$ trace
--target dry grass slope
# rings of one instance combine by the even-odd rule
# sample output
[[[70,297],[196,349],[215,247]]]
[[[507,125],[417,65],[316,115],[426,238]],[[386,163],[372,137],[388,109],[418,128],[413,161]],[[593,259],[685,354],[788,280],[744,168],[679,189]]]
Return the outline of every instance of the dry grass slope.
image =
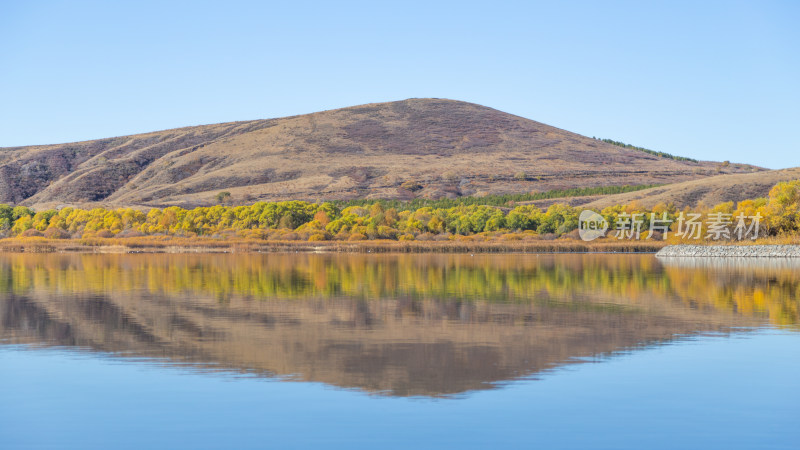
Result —
[[[770,189],[779,182],[800,179],[800,167],[780,170],[762,171],[754,173],[721,175],[633,192],[606,196],[587,203],[586,207],[602,208],[608,206],[637,202],[645,207],[651,207],[659,203],[667,204],[672,203],[680,208],[689,207],[694,207],[701,203],[710,206],[720,203],[730,201],[735,202],[762,197],[766,197]]]
[[[514,193],[581,187],[630,184],[662,184],[696,179],[719,173],[749,172],[757,169],[751,166],[670,160],[613,145],[479,105],[443,99],[414,99],[366,105],[285,118],[199,126],[77,143],[0,149],[0,202],[46,207],[67,204],[86,206],[196,206],[216,203],[215,195],[222,190],[231,192],[231,203],[251,203],[259,200],[376,198],[451,197],[470,195]],[[402,185],[409,180],[422,187],[408,190]]]

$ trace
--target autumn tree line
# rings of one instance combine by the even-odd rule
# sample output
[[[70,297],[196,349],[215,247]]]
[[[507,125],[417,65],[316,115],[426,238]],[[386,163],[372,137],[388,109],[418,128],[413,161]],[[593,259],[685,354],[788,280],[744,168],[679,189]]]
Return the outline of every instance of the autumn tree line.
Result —
[[[90,210],[69,207],[39,211],[23,206],[0,205],[0,237],[44,237],[54,239],[99,238],[150,236],[171,236],[224,238],[235,237],[271,240],[306,240],[310,241],[341,240],[352,241],[377,239],[400,240],[505,239],[548,239],[577,236],[578,219],[581,209],[558,203],[552,205],[544,211],[532,205],[511,205],[504,207],[472,203],[474,198],[463,203],[448,207],[423,206],[415,209],[402,208],[383,201],[375,201],[343,207],[333,203],[313,203],[301,201],[261,202],[246,206],[215,206],[190,209],[175,207],[145,211],[130,208],[118,209],[95,208]],[[688,209],[683,212],[761,216],[761,235],[796,234],[800,228],[800,180],[779,183],[770,190],[768,197]],[[670,204],[661,204],[646,209],[634,203],[606,208],[598,212],[613,226],[620,216],[643,213],[643,230],[648,230],[650,213],[673,220],[683,211]]]

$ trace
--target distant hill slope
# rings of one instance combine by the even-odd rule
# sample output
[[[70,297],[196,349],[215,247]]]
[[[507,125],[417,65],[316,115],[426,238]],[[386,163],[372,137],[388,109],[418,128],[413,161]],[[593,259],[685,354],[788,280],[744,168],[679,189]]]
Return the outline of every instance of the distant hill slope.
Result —
[[[678,161],[616,146],[476,104],[440,99],[412,99],[403,101],[365,105],[284,118],[200,126],[68,144],[7,148],[0,149],[0,202],[42,205],[71,204],[186,206],[213,204],[218,191],[230,191],[233,203],[248,203],[260,200],[306,199],[389,198],[433,197],[509,193],[607,185],[669,183],[701,178],[714,174],[759,170],[750,166],[704,162]]]
[[[673,203],[680,208],[697,206],[701,202],[708,206],[728,201],[737,202],[743,200],[761,197],[766,197],[770,189],[779,182],[800,179],[800,167],[787,169],[764,171],[756,173],[722,175],[684,182],[633,192],[604,196],[585,204],[584,206],[601,208],[617,204],[628,204],[635,201],[649,208],[658,203]]]

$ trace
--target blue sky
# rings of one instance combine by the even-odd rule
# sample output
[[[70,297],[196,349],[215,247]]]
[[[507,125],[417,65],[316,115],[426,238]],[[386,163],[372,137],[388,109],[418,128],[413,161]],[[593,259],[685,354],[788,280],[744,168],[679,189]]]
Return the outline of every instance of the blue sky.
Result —
[[[589,136],[607,137],[658,150],[697,158],[751,163],[772,168],[800,166],[800,86],[800,2],[525,2],[300,2],[45,2],[3,1],[0,8],[0,146],[54,143],[100,138],[198,124],[284,116],[365,103],[420,97],[439,97],[475,102]]]

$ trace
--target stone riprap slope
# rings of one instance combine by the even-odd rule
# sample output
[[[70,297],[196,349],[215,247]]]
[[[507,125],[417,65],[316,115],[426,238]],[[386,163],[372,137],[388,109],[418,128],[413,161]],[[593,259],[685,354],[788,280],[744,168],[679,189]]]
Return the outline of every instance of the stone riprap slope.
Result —
[[[697,245],[673,245],[662,248],[655,256],[660,257],[708,257],[712,258],[727,257],[747,257],[800,258],[800,245],[711,245],[707,246]]]

